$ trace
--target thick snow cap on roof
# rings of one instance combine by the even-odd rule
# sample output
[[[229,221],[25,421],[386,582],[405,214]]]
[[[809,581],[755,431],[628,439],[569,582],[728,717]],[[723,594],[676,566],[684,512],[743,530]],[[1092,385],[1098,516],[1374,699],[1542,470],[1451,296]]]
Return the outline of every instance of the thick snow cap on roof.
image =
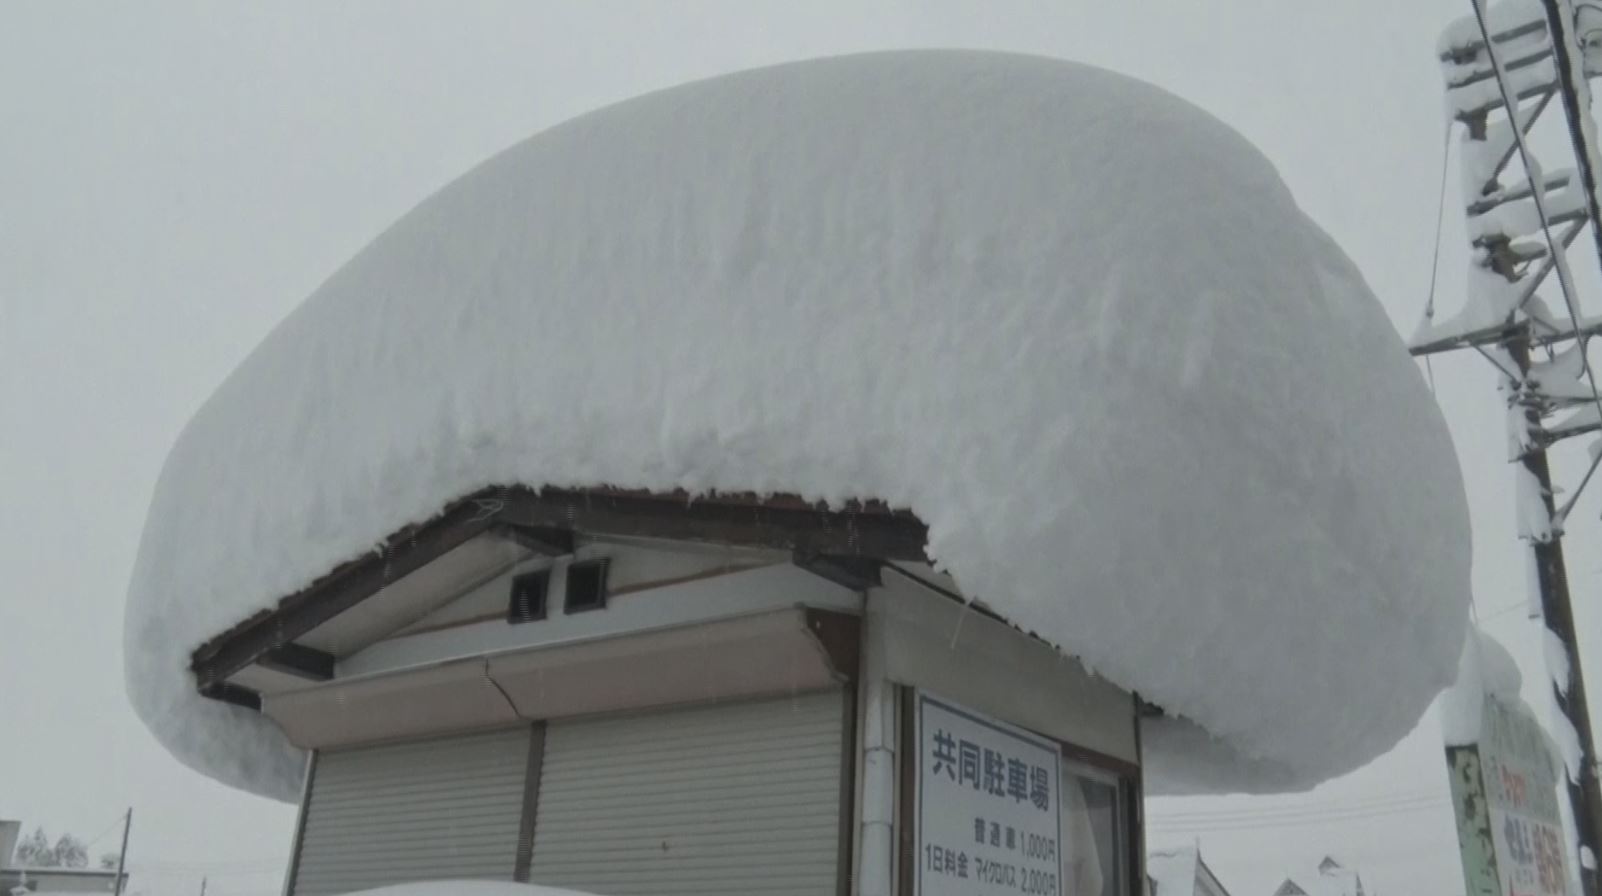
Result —
[[[929,553],[970,594],[1176,717],[1145,728],[1148,785],[1155,791],[1299,789],[1357,767],[1395,744],[1453,675],[1466,621],[1469,556],[1465,495],[1444,423],[1388,320],[1350,261],[1299,209],[1267,160],[1226,125],[1158,88],[1102,70],[1057,60],[981,52],[914,51],[831,58],[743,72],[661,91],[579,117],[506,150],[420,204],[328,280],[229,377],[179,437],[157,486],[131,586],[126,623],[129,694],[151,731],[181,759],[215,778],[267,795],[294,797],[301,760],[263,717],[196,696],[186,657],[200,643],[459,497],[495,483],[797,493],[815,499],[880,498],[929,524]]]

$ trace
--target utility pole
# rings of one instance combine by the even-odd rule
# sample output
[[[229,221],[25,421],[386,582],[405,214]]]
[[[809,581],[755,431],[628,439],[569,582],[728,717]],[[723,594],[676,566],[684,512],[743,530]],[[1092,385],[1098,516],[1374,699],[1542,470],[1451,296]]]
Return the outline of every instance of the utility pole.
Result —
[[[1584,896],[1596,896],[1599,892],[1595,856],[1601,854],[1602,799],[1599,795],[1596,754],[1580,663],[1561,536],[1560,523],[1528,539],[1540,592],[1541,616],[1549,637],[1567,654],[1567,681],[1550,681],[1558,712],[1573,728],[1579,751],[1579,769],[1569,769],[1566,779],[1577,844],[1590,850],[1593,858],[1588,866],[1582,854],[1578,870]],[[1522,475],[1534,482],[1548,519],[1554,519],[1557,511],[1547,455],[1544,447],[1530,447],[1518,457]],[[1530,383],[1530,348],[1527,340],[1509,340],[1504,346],[1524,384]],[[1527,426],[1540,427],[1538,395],[1524,389],[1522,405]]]
[[[1602,430],[1602,396],[1586,353],[1588,339],[1602,330],[1602,317],[1584,317],[1564,253],[1589,223],[1602,261],[1602,236],[1590,133],[1589,90],[1571,0],[1543,0],[1543,8],[1521,18],[1488,15],[1481,0],[1472,0],[1475,14],[1451,25],[1443,36],[1441,57],[1450,109],[1464,128],[1460,156],[1472,249],[1468,305],[1457,318],[1436,324],[1431,309],[1409,348],[1416,357],[1472,348],[1498,368],[1508,408],[1506,438],[1515,468],[1520,536],[1528,545],[1545,637],[1559,727],[1579,754],[1566,756],[1568,801],[1580,855],[1578,870],[1583,896],[1602,896],[1596,863],[1602,854],[1602,795],[1562,547],[1564,521],[1602,459],[1602,441],[1592,446],[1592,467],[1561,506],[1556,501],[1547,451],[1551,444]],[[1566,116],[1577,168],[1547,173],[1530,153],[1527,137],[1533,124],[1555,97]],[[1542,283],[1554,271],[1564,302],[1557,311],[1535,294]],[[1501,174],[1516,157],[1527,175],[1524,181],[1504,185]]]
[[[123,889],[124,874],[129,836],[131,827],[132,809],[131,807],[126,811],[124,830],[121,841],[116,876],[114,880],[114,896],[121,896]]]
[[[1569,770],[1568,787],[1578,841],[1590,856],[1582,854],[1579,871],[1583,892],[1589,896],[1602,893],[1598,864],[1602,859],[1602,771],[1591,726],[1562,549],[1561,522],[1549,544],[1533,544],[1542,595],[1542,614],[1550,640],[1560,644],[1568,662],[1557,664],[1569,679],[1552,681],[1558,713],[1574,727],[1579,749],[1579,770]],[[1602,196],[1595,167],[1600,157],[1587,74],[1590,37],[1602,24],[1592,4],[1581,18],[1572,0],[1542,0],[1553,49],[1553,60],[1565,112],[1567,129],[1585,197],[1597,257],[1602,261]],[[1534,457],[1530,469],[1542,484],[1548,509],[1554,504],[1549,470],[1544,452]],[[1602,394],[1598,394],[1598,379],[1587,363],[1586,373],[1597,413],[1597,424],[1602,427]],[[1566,308],[1576,331],[1582,327],[1577,305]],[[1580,337],[1579,350],[1584,361],[1587,342]],[[1601,452],[1595,454],[1592,471],[1602,462]],[[1602,440],[1592,447],[1602,448]]]

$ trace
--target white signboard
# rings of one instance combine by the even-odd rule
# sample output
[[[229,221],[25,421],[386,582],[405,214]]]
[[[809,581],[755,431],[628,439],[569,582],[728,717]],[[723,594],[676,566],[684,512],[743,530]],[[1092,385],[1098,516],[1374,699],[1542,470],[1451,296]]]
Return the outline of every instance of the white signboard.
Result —
[[[994,894],[1061,896],[1062,839],[1060,818],[1061,765],[1058,745],[1046,739],[920,692],[917,716],[917,836],[916,879],[918,896],[990,896]]]

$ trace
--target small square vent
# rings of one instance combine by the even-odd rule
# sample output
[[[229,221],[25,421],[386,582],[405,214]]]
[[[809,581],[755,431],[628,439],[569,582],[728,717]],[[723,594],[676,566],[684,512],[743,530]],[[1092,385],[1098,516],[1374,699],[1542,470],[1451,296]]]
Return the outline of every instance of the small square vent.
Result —
[[[520,575],[513,578],[511,586],[508,609],[508,622],[513,625],[546,619],[547,614],[547,596],[549,580],[549,570],[543,570]]]
[[[567,568],[564,613],[574,613],[602,609],[606,606],[608,559],[602,559],[573,563]]]

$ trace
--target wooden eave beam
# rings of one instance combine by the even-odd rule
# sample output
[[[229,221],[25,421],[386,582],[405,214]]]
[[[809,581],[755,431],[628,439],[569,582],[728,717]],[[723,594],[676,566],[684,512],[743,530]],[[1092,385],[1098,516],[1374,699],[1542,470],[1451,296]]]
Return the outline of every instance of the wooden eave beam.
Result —
[[[882,585],[880,571],[883,562],[874,557],[807,553],[798,552],[793,555],[792,562],[801,569],[847,589],[858,592]]]
[[[764,499],[746,495],[714,495],[698,498],[678,493],[662,494],[612,489],[560,490],[511,489],[500,517],[505,522],[531,527],[564,528],[583,534],[647,537],[846,556],[869,556],[884,560],[926,560],[927,527],[909,512],[888,510],[884,505],[853,503],[836,510],[784,495]]]
[[[815,642],[828,661],[831,668],[841,681],[849,681],[857,676],[860,656],[861,618],[855,615],[807,607],[804,612],[807,633]]]
[[[546,527],[531,527],[512,524],[503,524],[495,527],[495,532],[503,538],[516,544],[539,556],[556,557],[571,555],[576,547],[573,531]]]
[[[217,682],[201,688],[201,692],[204,696],[244,708],[260,712],[261,706],[261,698],[259,693],[252,689],[229,682]]]
[[[258,665],[274,671],[314,681],[326,681],[334,677],[336,658],[323,651],[292,642],[268,649],[257,661]]]

